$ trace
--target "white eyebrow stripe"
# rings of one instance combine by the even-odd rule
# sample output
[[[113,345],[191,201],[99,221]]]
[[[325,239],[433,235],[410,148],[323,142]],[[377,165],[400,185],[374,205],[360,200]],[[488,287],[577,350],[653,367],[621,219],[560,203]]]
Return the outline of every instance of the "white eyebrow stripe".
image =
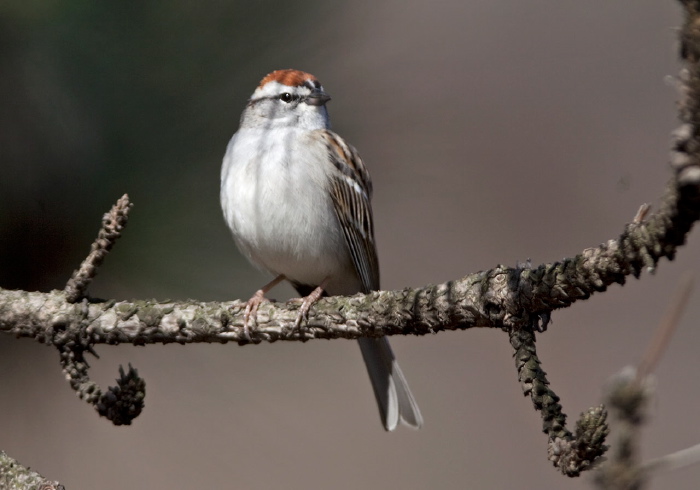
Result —
[[[294,95],[307,95],[311,93],[311,89],[306,86],[300,86],[300,87],[284,85],[276,81],[272,81],[267,83],[263,86],[256,89],[251,99],[254,99],[279,95],[280,93],[288,92]]]

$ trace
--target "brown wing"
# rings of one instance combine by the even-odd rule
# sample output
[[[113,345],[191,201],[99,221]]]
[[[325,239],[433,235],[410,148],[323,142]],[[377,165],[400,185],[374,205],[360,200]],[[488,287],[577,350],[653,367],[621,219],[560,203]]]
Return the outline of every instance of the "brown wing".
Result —
[[[342,228],[354,266],[362,283],[364,293],[379,289],[379,268],[374,237],[371,201],[372,186],[369,174],[357,151],[336,134],[328,130],[321,130],[322,136],[328,149],[330,160],[337,170],[331,180],[330,189],[336,215]]]

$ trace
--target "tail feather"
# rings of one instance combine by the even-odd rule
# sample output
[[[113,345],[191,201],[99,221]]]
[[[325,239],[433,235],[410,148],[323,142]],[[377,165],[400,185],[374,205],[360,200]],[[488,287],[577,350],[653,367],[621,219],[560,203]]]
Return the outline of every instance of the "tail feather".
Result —
[[[394,356],[387,338],[374,339],[370,338],[362,338],[358,340],[371,382],[379,409],[383,425],[387,431],[394,431],[400,421],[412,428],[419,429],[423,423],[422,416],[403,374]]]

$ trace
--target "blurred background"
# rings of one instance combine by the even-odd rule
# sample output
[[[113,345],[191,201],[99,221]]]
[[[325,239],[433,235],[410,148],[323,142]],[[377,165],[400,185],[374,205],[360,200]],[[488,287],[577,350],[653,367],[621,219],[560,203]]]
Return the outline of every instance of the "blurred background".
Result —
[[[656,202],[667,182],[669,136],[675,125],[678,6],[673,1],[482,1],[201,1],[99,2],[2,0],[0,10],[0,287],[47,291],[62,287],[88,251],[104,213],[125,192],[135,204],[126,232],[107,259],[90,291],[92,297],[219,300],[246,299],[268,279],[240,257],[221,216],[218,199],[220,162],[247,98],[266,72],[291,67],[314,73],[333,97],[329,106],[335,129],[358,148],[373,175],[375,220],[384,289],[441,282],[501,264],[552,262],[618,236],[643,202]],[[130,427],[113,427],[73,394],[60,371],[56,351],[31,341],[0,337],[0,449],[70,489],[165,488],[315,489],[590,488],[588,479],[565,480],[549,464],[539,416],[521,393],[506,335],[492,329],[392,340],[426,420],[423,431],[383,432],[356,342],[339,341],[248,346],[222,345],[100,347],[91,374],[104,386],[113,383],[119,363],[132,362],[147,382],[146,410]],[[684,270],[698,271],[700,241],[694,232],[674,263],[663,261],[656,272],[554,314],[554,323],[538,342],[543,365],[571,420],[600,400],[601,388],[610,375],[639,360]],[[655,457],[700,442],[699,411],[700,292],[696,292],[658,372],[658,394],[644,438],[644,457]],[[696,489],[700,468],[659,476],[650,488]],[[293,294],[286,285],[271,295],[282,301]]]

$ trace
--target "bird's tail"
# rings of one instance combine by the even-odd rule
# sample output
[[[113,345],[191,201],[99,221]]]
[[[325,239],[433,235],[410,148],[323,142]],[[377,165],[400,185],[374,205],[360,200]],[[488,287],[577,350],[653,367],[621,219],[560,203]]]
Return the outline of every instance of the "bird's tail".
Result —
[[[388,340],[384,338],[360,338],[358,340],[372,385],[384,427],[387,431],[393,431],[400,421],[412,428],[418,429],[422,426],[423,420],[420,410],[412,394],[405,378],[394,356]]]

